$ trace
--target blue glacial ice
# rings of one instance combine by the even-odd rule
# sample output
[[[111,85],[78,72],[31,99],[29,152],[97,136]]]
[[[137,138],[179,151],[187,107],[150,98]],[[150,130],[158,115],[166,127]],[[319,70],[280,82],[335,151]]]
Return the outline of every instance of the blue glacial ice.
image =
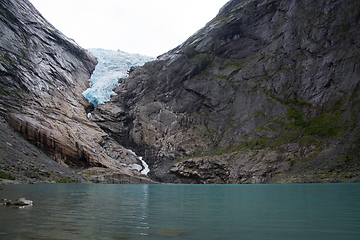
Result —
[[[110,100],[111,96],[116,95],[113,91],[121,82],[121,81],[128,76],[127,72],[132,66],[136,67],[144,65],[146,62],[155,60],[157,58],[135,54],[128,53],[118,50],[113,50],[97,49],[93,48],[88,50],[97,58],[98,64],[90,80],[90,88],[83,92],[84,97],[96,107],[98,105]]]

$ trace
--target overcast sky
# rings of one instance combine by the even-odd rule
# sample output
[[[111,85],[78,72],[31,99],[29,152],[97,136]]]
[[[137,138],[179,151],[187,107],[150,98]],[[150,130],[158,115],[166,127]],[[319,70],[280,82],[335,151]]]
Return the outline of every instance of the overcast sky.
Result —
[[[220,9],[229,0],[29,0],[53,26],[62,32],[68,37],[73,39],[81,46],[85,48],[98,48],[111,49],[115,50],[119,49],[126,52],[147,55],[155,57],[177,46],[183,42],[213,18],[214,18]]]

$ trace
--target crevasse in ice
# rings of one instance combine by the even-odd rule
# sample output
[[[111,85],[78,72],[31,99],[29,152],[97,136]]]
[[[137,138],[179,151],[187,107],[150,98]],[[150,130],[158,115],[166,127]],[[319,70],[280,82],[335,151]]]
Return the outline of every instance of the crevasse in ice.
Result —
[[[116,94],[112,91],[122,82],[120,81],[127,77],[127,72],[132,66],[136,67],[144,65],[146,62],[150,61],[155,60],[155,58],[138,54],[134,54],[128,53],[118,50],[113,50],[97,49],[93,48],[88,50],[97,58],[98,64],[90,80],[90,88],[83,92],[84,97],[88,99],[95,107],[99,104],[101,104],[109,100],[111,96]]]

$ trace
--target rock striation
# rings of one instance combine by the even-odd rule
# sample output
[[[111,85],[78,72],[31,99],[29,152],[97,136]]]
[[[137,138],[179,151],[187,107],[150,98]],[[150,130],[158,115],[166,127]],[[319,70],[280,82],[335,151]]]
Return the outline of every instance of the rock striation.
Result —
[[[86,179],[80,174],[67,167],[56,162],[38,148],[27,141],[12,129],[6,121],[0,116],[0,184],[25,184],[48,183],[52,183],[59,182],[63,183],[68,182],[86,182]]]
[[[89,86],[88,81],[97,63],[96,59],[87,51],[65,36],[44,19],[28,0],[5,0],[0,2],[0,113],[12,127],[26,139],[33,143],[59,163],[83,168],[96,167],[104,168],[109,172],[116,171],[118,179],[122,176],[136,180],[148,178],[129,167],[131,163],[142,163],[124,148],[114,141],[100,128],[88,119],[86,109],[92,108],[82,94]]]
[[[158,57],[158,60],[137,68],[114,90],[117,94],[110,101],[97,107],[91,115],[94,122],[119,143],[137,151],[150,166],[152,178],[164,182],[189,183],[237,183],[359,181],[360,163],[358,151],[360,135],[359,121],[360,47],[360,5],[355,1],[348,0],[306,1],[290,0],[285,1],[275,0],[232,0],[227,3],[213,20],[178,47]]]

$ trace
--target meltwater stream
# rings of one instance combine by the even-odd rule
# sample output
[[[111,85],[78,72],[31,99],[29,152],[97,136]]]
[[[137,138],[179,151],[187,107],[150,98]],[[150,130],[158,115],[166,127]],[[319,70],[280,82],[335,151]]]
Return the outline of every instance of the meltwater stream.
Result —
[[[360,184],[305,184],[273,185],[119,185],[84,184],[55,184],[51,185],[11,185],[1,187],[0,197],[14,200],[19,197],[33,200],[35,205],[22,209],[4,206],[0,206],[0,240],[33,239],[61,240],[66,239],[178,239],[236,239],[253,240],[326,239],[360,239]]]
[[[133,155],[141,162],[141,166],[137,164],[133,164],[131,165],[132,167],[133,168],[137,170],[141,173],[145,175],[147,175],[150,171],[150,170],[147,163],[145,162],[141,156],[137,156],[135,152],[130,149],[127,149],[127,151],[131,153]]]

